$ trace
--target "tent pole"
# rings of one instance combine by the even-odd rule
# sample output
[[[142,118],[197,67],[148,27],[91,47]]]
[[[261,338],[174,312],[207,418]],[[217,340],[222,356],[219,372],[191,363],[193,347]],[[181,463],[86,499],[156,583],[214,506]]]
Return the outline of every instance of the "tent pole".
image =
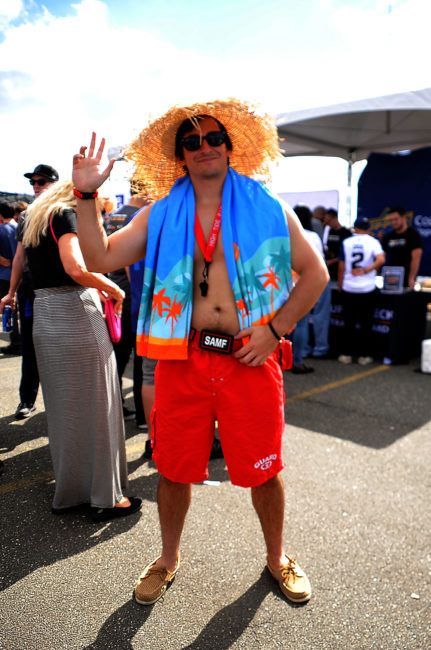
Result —
[[[351,228],[352,222],[352,190],[351,186],[352,182],[352,173],[353,161],[352,159],[353,157],[351,153],[349,154],[348,165],[347,184],[346,207],[346,212],[347,226]]]

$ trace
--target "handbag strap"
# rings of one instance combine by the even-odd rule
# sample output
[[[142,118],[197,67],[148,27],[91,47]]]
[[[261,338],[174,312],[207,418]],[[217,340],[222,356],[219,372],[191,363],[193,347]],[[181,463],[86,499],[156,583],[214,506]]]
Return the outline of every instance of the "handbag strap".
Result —
[[[51,212],[49,219],[49,222],[51,233],[57,245],[58,245],[58,241],[57,237],[56,237],[53,229],[52,222],[53,213]]]

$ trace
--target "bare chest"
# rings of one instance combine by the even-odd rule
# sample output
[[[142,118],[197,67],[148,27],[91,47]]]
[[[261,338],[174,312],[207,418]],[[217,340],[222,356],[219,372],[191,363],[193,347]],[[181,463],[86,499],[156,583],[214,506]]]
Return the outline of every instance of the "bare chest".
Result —
[[[211,328],[230,333],[236,333],[238,329],[238,321],[233,293],[230,282],[225,259],[221,229],[209,263],[205,264],[204,255],[197,241],[195,242],[194,259],[194,291],[192,324],[196,329]]]

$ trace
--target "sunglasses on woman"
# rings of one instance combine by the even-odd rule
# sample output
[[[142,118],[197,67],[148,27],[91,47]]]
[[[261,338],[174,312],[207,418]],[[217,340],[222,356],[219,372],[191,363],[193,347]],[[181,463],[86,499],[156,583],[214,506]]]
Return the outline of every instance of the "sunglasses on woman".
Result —
[[[205,139],[210,147],[217,147],[221,145],[226,142],[227,138],[227,133],[223,131],[213,131],[215,132],[210,132],[203,136],[196,134],[191,135],[186,137],[182,140],[181,145],[188,151],[196,151],[200,149]]]
[[[37,185],[41,187],[52,181],[50,181],[46,179],[40,179],[34,180],[32,179],[29,181],[31,186]]]

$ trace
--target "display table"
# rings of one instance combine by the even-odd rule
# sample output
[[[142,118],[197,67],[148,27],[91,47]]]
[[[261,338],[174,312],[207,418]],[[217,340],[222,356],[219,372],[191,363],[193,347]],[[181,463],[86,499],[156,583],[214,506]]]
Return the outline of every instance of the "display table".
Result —
[[[426,324],[427,303],[431,302],[431,294],[420,291],[407,291],[401,294],[387,294],[379,292],[377,296],[371,335],[369,354],[377,359],[384,360],[388,363],[407,363],[410,359],[420,356],[421,350],[421,342],[425,338]],[[344,326],[343,308],[341,302],[341,295],[337,289],[333,287],[332,292],[331,316],[329,336],[330,354],[336,356],[342,352],[340,346],[342,339],[341,330]]]

